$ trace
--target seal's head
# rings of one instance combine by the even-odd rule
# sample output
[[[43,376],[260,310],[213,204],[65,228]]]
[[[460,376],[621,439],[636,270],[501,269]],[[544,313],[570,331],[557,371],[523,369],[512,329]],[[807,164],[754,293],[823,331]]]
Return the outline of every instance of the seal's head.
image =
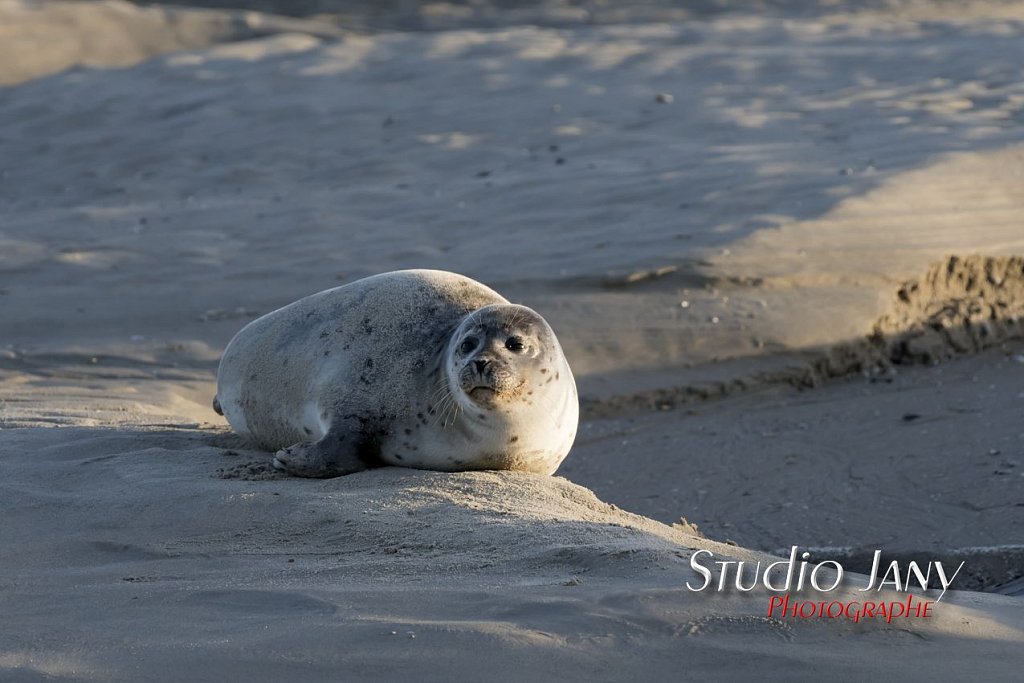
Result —
[[[495,304],[482,307],[465,318],[454,332],[448,348],[447,370],[450,387],[470,401],[482,407],[491,408],[521,400],[558,372],[557,359],[561,358],[560,348],[552,330],[541,316],[531,309],[524,306],[511,304]]]

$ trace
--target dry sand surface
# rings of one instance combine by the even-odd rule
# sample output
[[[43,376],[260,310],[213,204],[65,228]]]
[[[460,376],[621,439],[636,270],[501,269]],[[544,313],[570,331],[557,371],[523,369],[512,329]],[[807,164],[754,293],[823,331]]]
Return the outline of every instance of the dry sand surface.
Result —
[[[0,679],[9,680],[440,680],[768,678],[1009,679],[1024,663],[1024,340],[1024,3],[855,3],[662,3],[262,3],[263,15],[222,2],[201,9],[108,2],[44,3],[0,0],[0,545]],[[577,375],[585,415],[576,446],[555,479],[495,472],[457,475],[386,469],[325,481],[286,479],[269,469],[269,455],[245,448],[210,407],[221,348],[246,321],[302,296],[376,272],[410,267],[454,269],[542,312],[555,328]],[[767,595],[691,593],[693,549],[756,562],[796,544],[860,570],[870,549],[967,563],[954,588],[937,606],[935,617],[892,623],[766,618]],[[856,599],[856,577],[837,594]]]

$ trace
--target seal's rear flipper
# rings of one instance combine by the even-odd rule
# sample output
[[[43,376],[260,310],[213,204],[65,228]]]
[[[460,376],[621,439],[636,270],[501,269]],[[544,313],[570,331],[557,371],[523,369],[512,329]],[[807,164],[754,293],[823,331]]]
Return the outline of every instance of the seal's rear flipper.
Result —
[[[223,416],[224,414],[221,406],[217,396],[215,396],[212,403],[213,410],[219,415]]]

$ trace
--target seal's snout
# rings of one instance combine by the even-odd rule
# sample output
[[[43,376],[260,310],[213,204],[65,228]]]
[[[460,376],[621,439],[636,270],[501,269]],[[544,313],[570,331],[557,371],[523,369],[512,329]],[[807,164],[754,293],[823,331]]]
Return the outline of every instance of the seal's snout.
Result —
[[[501,359],[485,358],[470,359],[463,366],[458,378],[460,387],[475,400],[487,402],[505,394],[513,390],[522,383],[512,367]]]

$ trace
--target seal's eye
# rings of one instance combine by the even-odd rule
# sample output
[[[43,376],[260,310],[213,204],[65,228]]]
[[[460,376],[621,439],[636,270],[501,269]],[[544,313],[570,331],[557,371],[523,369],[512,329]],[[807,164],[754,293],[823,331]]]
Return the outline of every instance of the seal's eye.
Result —
[[[475,349],[477,345],[477,341],[475,337],[468,337],[461,343],[460,348],[461,352],[465,354],[469,353]]]
[[[522,341],[519,337],[511,337],[506,340],[505,346],[508,349],[515,352],[519,352],[524,351],[525,347]]]

